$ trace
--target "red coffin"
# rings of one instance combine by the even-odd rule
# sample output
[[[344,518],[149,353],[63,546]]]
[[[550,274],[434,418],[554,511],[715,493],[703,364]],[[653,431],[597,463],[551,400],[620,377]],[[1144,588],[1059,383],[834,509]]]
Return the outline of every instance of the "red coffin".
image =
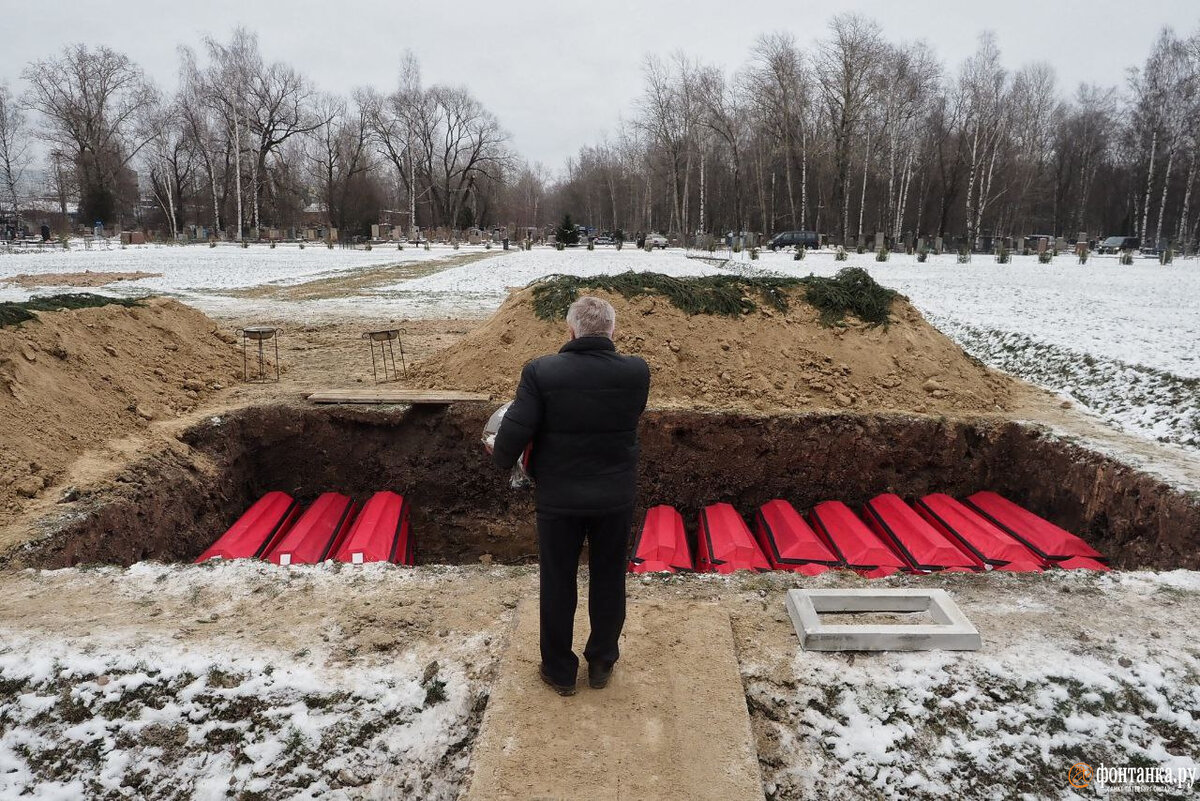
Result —
[[[262,556],[287,531],[299,512],[299,504],[284,492],[274,491],[265,495],[254,504],[219,538],[194,561],[199,563],[214,559],[252,558]]]
[[[943,493],[934,493],[923,497],[915,503],[917,512],[944,536],[981,561],[993,567],[1006,567],[1011,572],[1038,571],[1046,566],[1046,562],[1008,534],[950,496]]]
[[[860,520],[850,508],[840,501],[828,501],[816,505],[812,510],[809,518],[814,529],[828,542],[836,556],[849,567],[870,578],[886,576],[908,566],[877,535]]]
[[[649,508],[642,528],[635,539],[628,571],[635,573],[660,572],[672,572],[695,569],[687,542],[682,515],[669,505],[660,505]]]
[[[328,492],[319,496],[287,532],[269,551],[266,558],[273,563],[282,565],[297,564],[317,564],[324,561],[332,555],[348,532],[353,521],[356,506],[349,497],[333,492]]]
[[[791,570],[812,575],[823,571],[814,571],[814,565],[829,567],[841,565],[841,561],[809,526],[788,502],[776,499],[762,505],[756,515],[754,533],[761,548],[772,568],[778,570]]]
[[[335,558],[339,561],[358,564],[362,563],[387,561],[408,565],[415,563],[408,505],[403,497],[391,491],[382,491],[374,494],[363,507],[351,529],[336,552]]]
[[[717,503],[704,508],[700,514],[699,552],[698,571],[705,572],[731,573],[737,570],[770,570],[770,565],[758,546],[742,518],[729,503]]]
[[[1094,559],[1086,557],[1070,557],[1066,559],[1052,563],[1055,567],[1072,570],[1081,569],[1093,570],[1107,572],[1111,570],[1108,566]]]
[[[889,492],[875,497],[866,504],[865,510],[867,522],[877,533],[886,538],[913,567],[922,570],[940,570],[948,568],[982,568],[982,563],[972,555],[963,551],[929,524],[898,496]]]
[[[967,497],[965,503],[1001,529],[1019,540],[1031,550],[1043,558],[1056,561],[1074,557],[1086,557],[1093,560],[1104,560],[1103,556],[1081,539],[994,492],[984,491]]]

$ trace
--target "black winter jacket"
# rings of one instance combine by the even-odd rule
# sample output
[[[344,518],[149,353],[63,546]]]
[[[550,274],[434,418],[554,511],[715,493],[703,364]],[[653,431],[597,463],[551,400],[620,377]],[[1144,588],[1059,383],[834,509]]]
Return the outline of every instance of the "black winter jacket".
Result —
[[[579,516],[623,511],[633,506],[636,487],[638,450],[637,431],[639,418],[646,406],[650,379],[648,366],[641,358],[618,354],[612,341],[605,337],[582,337],[566,343],[559,353],[534,359],[524,366],[515,400],[504,417],[494,445],[493,460],[498,467],[511,468],[531,441],[530,475],[534,478],[538,512]]]

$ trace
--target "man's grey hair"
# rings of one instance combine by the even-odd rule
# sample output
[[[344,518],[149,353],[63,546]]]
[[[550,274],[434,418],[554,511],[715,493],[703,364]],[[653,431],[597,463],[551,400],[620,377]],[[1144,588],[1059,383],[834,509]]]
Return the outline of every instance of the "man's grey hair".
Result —
[[[591,337],[600,336],[612,339],[615,327],[615,310],[610,303],[600,298],[591,296],[581,296],[569,308],[566,319],[569,326],[574,330],[576,337]]]

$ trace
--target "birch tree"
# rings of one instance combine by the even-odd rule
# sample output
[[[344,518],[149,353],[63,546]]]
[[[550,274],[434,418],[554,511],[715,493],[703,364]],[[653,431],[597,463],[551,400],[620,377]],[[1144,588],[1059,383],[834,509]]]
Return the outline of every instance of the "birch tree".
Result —
[[[834,162],[832,198],[835,216],[835,230],[840,241],[844,244],[848,241],[851,159],[854,141],[859,136],[869,104],[874,101],[879,83],[875,80],[883,47],[881,30],[876,22],[855,14],[839,14],[830,21],[830,40],[821,44],[816,61],[816,76],[831,133]]]
[[[24,114],[12,95],[7,85],[0,84],[0,190],[3,194],[3,201],[8,204],[10,215],[16,229],[20,228],[20,205],[19,190],[24,180],[25,173],[29,163],[30,131]]]

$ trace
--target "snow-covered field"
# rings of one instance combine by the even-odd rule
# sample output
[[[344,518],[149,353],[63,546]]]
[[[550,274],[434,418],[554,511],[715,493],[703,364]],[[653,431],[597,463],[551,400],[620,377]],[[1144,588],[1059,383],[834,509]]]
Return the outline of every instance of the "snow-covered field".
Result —
[[[424,304],[426,308],[444,309],[451,313],[484,315],[493,311],[501,304],[511,288],[524,286],[541,277],[562,273],[586,277],[630,271],[651,271],[677,276],[712,275],[723,271],[709,262],[686,258],[682,252],[658,250],[649,253],[630,248],[619,250],[606,248],[590,251],[579,249],[557,251],[548,247],[508,254],[501,260],[487,261],[453,268],[423,277],[379,288],[379,293],[391,299],[406,299],[414,305]]]
[[[1061,256],[1044,266],[1031,257],[1014,257],[1011,265],[996,264],[993,257],[976,256],[970,265],[958,265],[953,256],[932,257],[923,265],[901,254],[882,264],[869,255],[854,255],[844,264],[825,256],[810,257],[799,263],[784,254],[769,254],[757,263],[765,268],[793,274],[830,274],[849,263],[867,268],[878,281],[907,295],[932,323],[980,360],[1064,395],[1120,427],[1153,439],[1200,449],[1200,261],[1190,258],[1166,267],[1146,261],[1123,267],[1113,258],[1093,257],[1083,266],[1073,257]]]
[[[15,253],[0,253],[0,301],[25,299],[33,294],[74,291],[71,287],[50,285],[30,290],[4,281],[19,274],[98,272],[129,272],[162,273],[161,277],[121,281],[93,291],[122,296],[157,294],[175,297],[211,313],[232,313],[256,305],[227,294],[233,291],[265,285],[287,286],[348,273],[359,269],[393,265],[414,265],[445,260],[460,253],[448,247],[425,249],[408,246],[402,251],[382,245],[371,250],[332,248],[319,243],[301,248],[294,244],[281,244],[274,248],[259,243],[246,248],[226,243],[213,248],[202,244],[182,246],[148,245],[85,250],[80,242],[69,250],[59,248]]]
[[[881,264],[870,254],[851,254],[846,262],[836,262],[831,251],[816,252],[797,262],[787,253],[765,253],[755,262],[743,254],[728,264],[690,257],[682,250],[644,252],[632,249],[493,251],[495,257],[438,270],[438,262],[472,254],[485,255],[481,247],[365,250],[223,245],[214,249],[200,245],[183,247],[152,246],[0,255],[0,300],[24,299],[34,291],[3,282],[18,273],[97,271],[161,272],[163,277],[121,282],[95,291],[124,295],[158,293],[178,297],[209,313],[229,317],[317,320],[323,317],[372,315],[386,319],[483,316],[497,308],[509,289],[553,273],[590,275],[645,269],[675,275],[707,275],[723,270],[830,275],[845,266],[864,266],[882,283],[903,292],[936,326],[981,360],[1069,397],[1117,426],[1149,438],[1200,450],[1200,260],[1183,258],[1167,268],[1148,261],[1121,267],[1114,258],[1093,256],[1085,266],[1066,254],[1043,266],[1033,257],[1013,256],[1010,264],[1000,265],[990,256],[977,255],[969,265],[957,265],[954,255],[930,256],[926,264],[902,253]],[[333,296],[300,300],[247,296],[247,288],[291,286],[395,265],[396,281],[385,276]]]

